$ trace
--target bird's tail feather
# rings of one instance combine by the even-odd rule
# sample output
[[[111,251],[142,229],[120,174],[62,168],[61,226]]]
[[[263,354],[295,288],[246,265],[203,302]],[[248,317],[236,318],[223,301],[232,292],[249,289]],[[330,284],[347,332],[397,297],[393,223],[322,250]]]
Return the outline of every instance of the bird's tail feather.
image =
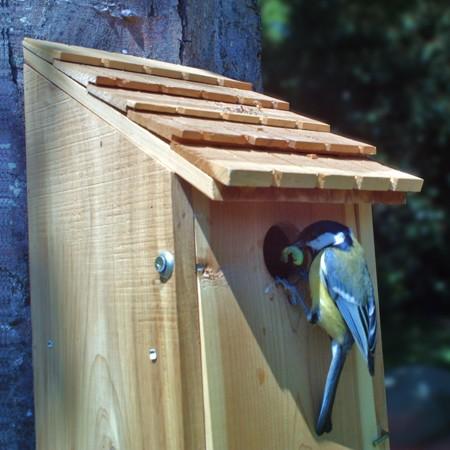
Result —
[[[335,341],[332,341],[332,357],[326,381],[320,410],[316,424],[316,432],[318,436],[326,432],[330,432],[332,428],[331,415],[338,382],[346,357],[347,351],[340,344]]]

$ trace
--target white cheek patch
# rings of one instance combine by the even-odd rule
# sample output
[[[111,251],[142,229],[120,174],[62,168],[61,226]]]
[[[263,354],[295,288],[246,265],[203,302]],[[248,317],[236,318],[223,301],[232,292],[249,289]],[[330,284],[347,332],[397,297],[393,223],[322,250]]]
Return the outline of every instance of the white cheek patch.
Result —
[[[345,241],[345,234],[342,232],[338,232],[334,237],[334,245],[337,246],[341,244]]]

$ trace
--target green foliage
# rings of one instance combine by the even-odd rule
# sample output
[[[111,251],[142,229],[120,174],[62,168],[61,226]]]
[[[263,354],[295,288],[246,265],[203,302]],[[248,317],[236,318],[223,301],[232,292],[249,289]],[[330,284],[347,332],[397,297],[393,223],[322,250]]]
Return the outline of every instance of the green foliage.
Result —
[[[443,330],[450,326],[450,265],[447,261],[450,211],[447,195],[450,185],[450,11],[448,1],[433,0],[364,2],[355,0],[263,0],[261,4],[264,43],[263,64],[266,91],[291,100],[293,109],[331,123],[334,130],[375,144],[378,148],[380,160],[423,177],[425,181],[423,193],[409,196],[408,205],[399,207],[378,206],[375,210],[375,228],[383,329],[389,338],[384,343],[388,362],[394,363],[393,354],[398,363],[420,359],[450,365],[450,335]],[[427,343],[433,347],[427,354]]]

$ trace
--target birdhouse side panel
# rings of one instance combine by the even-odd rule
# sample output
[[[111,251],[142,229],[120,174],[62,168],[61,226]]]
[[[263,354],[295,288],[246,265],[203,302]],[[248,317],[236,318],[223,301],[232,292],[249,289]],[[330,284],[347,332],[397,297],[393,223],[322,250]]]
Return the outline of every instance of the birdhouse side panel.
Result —
[[[183,449],[182,397],[175,281],[162,284],[152,264],[159,250],[174,251],[171,187],[171,174],[134,146],[120,133],[29,67],[25,66],[25,83],[30,262],[37,448],[42,450],[151,449]]]
[[[309,324],[299,308],[290,305],[281,289],[277,288],[266,267],[263,254],[264,237],[271,226],[282,223],[295,225],[299,230],[316,220],[327,219],[348,223],[348,212],[345,204],[277,203],[227,203],[211,202],[199,194],[196,198],[196,241],[197,261],[207,267],[199,277],[200,314],[204,375],[206,425],[208,448],[234,450],[261,450],[311,448],[344,449],[369,448],[377,428],[373,389],[370,376],[362,371],[362,361],[354,348],[345,364],[337,392],[333,415],[333,431],[319,438],[313,432],[331,356],[329,339],[322,330]],[[382,384],[382,373],[377,382]],[[376,358],[382,358],[380,350]]]

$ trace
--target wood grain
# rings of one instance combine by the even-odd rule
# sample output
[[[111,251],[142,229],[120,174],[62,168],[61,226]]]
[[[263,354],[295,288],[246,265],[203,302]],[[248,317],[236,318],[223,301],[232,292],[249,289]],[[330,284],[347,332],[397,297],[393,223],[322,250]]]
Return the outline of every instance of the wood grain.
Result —
[[[362,416],[361,425],[361,431],[363,444],[363,448],[371,448],[373,441],[380,435],[377,420],[375,406],[376,402],[375,398],[374,381],[370,375],[368,369],[366,362],[359,351],[357,351],[356,360],[356,369],[357,379],[356,386],[358,390],[358,394],[360,409]],[[345,204],[345,223],[353,230],[364,249],[366,256],[370,259],[374,251],[373,247],[367,248],[367,235],[371,231],[366,229],[363,230],[358,226],[360,223],[356,213],[357,205],[353,204]],[[376,351],[375,359],[382,358],[381,346]],[[373,280],[375,275],[371,264],[372,261],[368,262],[369,269]],[[384,390],[384,378],[380,379],[378,378],[375,382],[381,382]],[[365,236],[364,242],[361,238],[361,232]],[[363,224],[364,229],[368,224]],[[382,333],[378,328],[378,334]],[[379,308],[378,301],[377,308]]]
[[[377,429],[377,437],[383,432],[388,432],[389,430],[386,401],[386,393],[384,385],[384,365],[382,347],[381,320],[380,311],[380,301],[378,293],[375,247],[373,227],[373,218],[371,205],[359,203],[355,206],[356,224],[360,241],[364,248],[369,269],[374,284],[377,307],[377,318],[379,327],[378,330],[375,359],[375,374],[373,380],[373,389],[375,400],[375,410]],[[377,447],[382,450],[390,450],[389,440],[387,440]]]
[[[128,110],[128,118],[166,139],[171,140],[194,142],[212,146],[225,146],[229,145],[266,148],[302,153],[357,155],[371,155],[376,152],[375,147],[331,133],[264,126],[258,126],[240,123],[229,123],[225,122],[219,123],[214,120],[203,119],[188,117],[160,115],[157,114]]]
[[[346,158],[319,156],[312,158],[305,155],[259,150],[229,148],[218,148],[207,146],[193,146],[172,142],[171,148],[218,181],[227,186],[255,186],[266,187],[271,186],[295,188],[309,188],[384,191],[420,191],[424,180],[395,170],[369,159]]]
[[[211,199],[223,201],[260,201],[315,202],[365,202],[374,203],[401,204],[405,202],[404,194],[397,192],[383,192],[306,189],[284,189],[262,188],[230,188],[222,185],[176,153],[170,150],[170,146],[166,143],[99,100],[88,94],[84,88],[48,63],[24,48],[25,61],[54,84],[69,94],[84,106],[98,116],[100,116],[115,129],[128,136],[131,142],[144,153],[150,156],[170,170],[178,174]]]
[[[298,310],[288,305],[285,296],[273,286],[273,280],[266,270],[261,249],[264,236],[271,225],[278,223],[291,223],[300,228],[315,220],[324,218],[345,221],[344,205],[326,205],[267,203],[225,203],[209,202],[200,194],[195,197],[197,262],[206,264],[206,271],[199,277],[202,347],[203,352],[206,428],[208,447],[215,450],[317,449],[364,448],[360,432],[364,411],[360,404],[355,351],[347,361],[338,390],[333,417],[334,428],[332,433],[319,439],[314,434],[314,421],[320,404],[323,386],[330,358],[329,342],[323,331],[308,324]]]
[[[24,46],[35,52],[40,53],[41,57],[52,63],[54,59],[65,61],[109,67],[133,72],[148,73],[171,78],[180,79],[209,84],[248,90],[252,89],[251,83],[232,79],[206,70],[134,56],[65,44],[40,40],[25,38],[24,42]]]
[[[54,66],[82,84],[86,83],[87,76],[89,76],[89,82],[99,85],[114,86],[125,89],[153,92],[161,92],[169,95],[189,97],[217,101],[285,110],[289,109],[289,103],[257,92],[198,83],[182,80],[173,79],[154,75],[128,72],[120,70],[102,67],[97,67],[60,61],[54,61]]]
[[[95,79],[88,76],[83,83],[87,86],[88,92],[124,112],[129,108],[142,111],[159,112],[196,117],[217,119],[226,121],[274,126],[285,128],[296,128],[315,131],[329,131],[329,125],[289,111],[273,109],[211,101],[195,98],[166,95],[165,94],[136,91],[92,85]]]
[[[195,266],[194,215],[192,200],[191,186],[175,174],[171,176],[171,190],[174,232],[175,266],[180,355],[180,375],[182,387],[182,410],[184,437],[184,448],[188,450],[207,450],[205,438],[205,420],[202,382],[203,378],[200,341],[199,307],[197,285],[197,274]]]
[[[369,203],[380,203],[394,205],[404,204],[406,201],[406,197],[405,193],[388,191],[384,192],[380,191],[364,191],[335,189],[308,189],[294,188],[288,189],[271,187],[267,188],[263,187],[237,187],[220,186],[220,195],[221,201],[232,202],[283,202],[324,203]]]
[[[183,398],[189,398],[181,379],[178,314],[176,276],[166,284],[161,283],[153,267],[154,255],[163,248],[174,252],[174,217],[171,196],[171,174],[105,122],[30,69],[25,67],[26,122],[31,291],[32,300],[34,379],[38,449],[78,450],[123,449],[185,449],[185,424],[190,420],[183,417]],[[149,348],[157,348],[159,358],[153,364],[148,357]],[[184,288],[190,284],[186,278],[180,285]],[[54,344],[53,349],[46,346],[50,339]]]
[[[222,196],[218,184],[212,178],[172,151],[167,143],[128,119],[124,115],[87,93],[85,89],[76,82],[63,74],[50,64],[24,48],[25,62],[40,74],[74,98],[86,108],[104,120],[116,130],[127,136],[132,143],[140,150],[171,171],[177,173],[183,178],[188,181],[211,199],[221,200]]]

